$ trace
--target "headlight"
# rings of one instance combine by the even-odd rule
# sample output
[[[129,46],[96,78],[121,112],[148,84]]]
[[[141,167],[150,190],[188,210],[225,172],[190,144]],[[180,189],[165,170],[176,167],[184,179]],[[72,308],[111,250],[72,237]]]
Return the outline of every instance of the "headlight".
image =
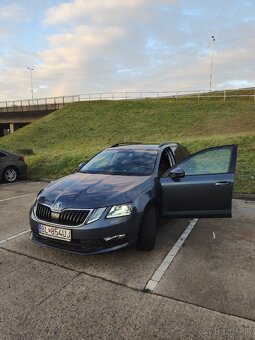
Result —
[[[112,207],[106,217],[107,218],[112,218],[126,216],[130,215],[132,211],[132,204],[125,204],[121,205],[117,205]]]
[[[103,208],[99,208],[94,210],[91,215],[88,221],[87,220],[87,224],[91,223],[99,219],[102,215],[106,209],[105,207]]]

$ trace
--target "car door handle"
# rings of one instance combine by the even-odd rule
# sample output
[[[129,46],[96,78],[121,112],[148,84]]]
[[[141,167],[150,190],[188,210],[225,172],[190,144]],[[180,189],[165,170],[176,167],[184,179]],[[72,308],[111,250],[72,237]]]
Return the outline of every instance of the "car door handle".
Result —
[[[215,185],[218,186],[224,186],[229,185],[232,183],[228,181],[223,181],[221,182],[216,182]]]

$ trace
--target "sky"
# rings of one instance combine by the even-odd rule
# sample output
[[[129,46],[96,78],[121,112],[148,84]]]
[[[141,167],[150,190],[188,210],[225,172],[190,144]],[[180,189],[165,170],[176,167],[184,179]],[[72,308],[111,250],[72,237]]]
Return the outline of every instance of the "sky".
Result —
[[[138,91],[172,91],[209,90],[212,53],[212,36],[215,36],[214,60],[212,78],[212,90],[239,88],[255,86],[255,0],[119,0],[0,0],[0,101],[31,98],[30,72],[27,67],[32,68],[34,98],[38,98],[99,92]]]

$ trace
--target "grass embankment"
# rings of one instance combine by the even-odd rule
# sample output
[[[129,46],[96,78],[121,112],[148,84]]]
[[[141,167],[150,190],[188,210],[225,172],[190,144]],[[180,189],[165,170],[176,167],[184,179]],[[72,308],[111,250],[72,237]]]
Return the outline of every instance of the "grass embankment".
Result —
[[[97,152],[114,143],[124,141],[156,142],[169,141],[177,141],[183,143],[192,152],[211,146],[223,144],[237,143],[239,147],[237,170],[237,178],[235,188],[235,192],[255,193],[255,105],[252,99],[230,99],[225,102],[219,99],[203,100],[197,102],[193,99],[184,99],[176,102],[170,99],[126,101],[99,101],[74,103],[43,118],[19,130],[13,134],[0,139],[0,147],[11,151],[23,148],[33,148],[35,155],[26,157],[30,176],[36,178],[40,177],[55,178],[68,174],[74,171],[79,163],[88,159]]]

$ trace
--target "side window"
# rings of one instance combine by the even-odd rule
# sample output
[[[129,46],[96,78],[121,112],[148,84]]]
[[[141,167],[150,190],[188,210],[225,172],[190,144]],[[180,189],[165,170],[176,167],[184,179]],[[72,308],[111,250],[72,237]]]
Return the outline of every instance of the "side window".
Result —
[[[174,150],[176,161],[177,163],[181,161],[189,156],[189,153],[186,148],[183,147],[178,145],[175,151]]]
[[[162,176],[169,168],[173,166],[173,161],[172,157],[171,152],[168,147],[165,149],[164,149],[161,155],[159,166],[158,172],[159,176]]]
[[[230,163],[232,151],[231,147],[227,147],[223,148],[222,147],[218,149],[213,149],[209,150],[196,154],[188,159],[183,161],[178,164],[185,172],[186,175],[199,175],[208,174],[225,173],[229,172]]]
[[[182,146],[181,151],[182,149],[182,155],[183,159],[187,158],[190,154],[186,148]]]
[[[182,154],[179,147],[177,146],[176,150],[175,151],[175,158],[177,163],[181,161],[183,158]]]

